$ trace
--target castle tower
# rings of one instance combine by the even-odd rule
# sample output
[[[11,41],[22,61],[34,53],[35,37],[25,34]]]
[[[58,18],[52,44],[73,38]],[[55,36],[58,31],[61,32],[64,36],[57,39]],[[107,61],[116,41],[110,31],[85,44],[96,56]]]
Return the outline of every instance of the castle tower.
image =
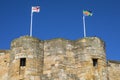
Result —
[[[105,46],[104,42],[100,39],[96,37],[88,37],[81,39],[77,41],[76,40],[75,47],[78,49],[74,50],[77,52],[74,54],[78,54],[77,59],[76,57],[77,64],[78,62],[80,66],[81,64],[80,72],[78,69],[78,73],[77,73],[79,77],[79,79],[88,80],[107,80],[107,68],[106,59]]]
[[[43,41],[41,41],[38,39],[32,37],[26,36],[22,36],[24,37],[21,37],[12,41],[11,46],[10,61],[9,76],[9,80],[41,80],[41,76],[43,72]]]

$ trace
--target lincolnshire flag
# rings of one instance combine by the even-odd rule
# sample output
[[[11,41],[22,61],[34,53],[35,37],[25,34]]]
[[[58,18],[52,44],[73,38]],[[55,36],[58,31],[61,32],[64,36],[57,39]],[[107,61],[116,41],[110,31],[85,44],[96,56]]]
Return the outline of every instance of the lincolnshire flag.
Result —
[[[83,15],[86,16],[92,16],[92,12],[87,10],[83,10]]]
[[[40,7],[38,6],[33,6],[32,9],[32,13],[35,12],[40,12]]]

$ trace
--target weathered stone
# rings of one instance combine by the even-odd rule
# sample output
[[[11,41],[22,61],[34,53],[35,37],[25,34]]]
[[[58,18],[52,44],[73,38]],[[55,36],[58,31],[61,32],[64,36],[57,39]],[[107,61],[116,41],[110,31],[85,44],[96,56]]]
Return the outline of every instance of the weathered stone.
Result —
[[[120,62],[118,61],[109,60],[108,63],[108,79],[111,80],[120,80]]]
[[[96,37],[88,37],[84,38],[74,41],[62,39],[61,38],[50,40],[46,40],[42,41],[36,38],[31,37],[27,36],[22,36],[24,37],[21,37],[12,41],[10,50],[0,50],[0,80],[119,80],[120,78],[120,71],[119,73],[120,67],[120,62],[112,61],[108,61],[108,63],[107,65],[104,42],[100,39]]]

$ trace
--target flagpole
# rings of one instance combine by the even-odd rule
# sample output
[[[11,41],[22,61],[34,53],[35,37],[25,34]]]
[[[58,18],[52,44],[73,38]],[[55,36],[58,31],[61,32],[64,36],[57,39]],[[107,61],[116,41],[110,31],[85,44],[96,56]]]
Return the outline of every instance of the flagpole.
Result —
[[[85,16],[83,14],[83,25],[84,33],[84,37],[86,37],[86,29],[85,20]]]
[[[33,17],[33,13],[31,8],[31,18],[30,29],[30,37],[32,37],[32,27]]]

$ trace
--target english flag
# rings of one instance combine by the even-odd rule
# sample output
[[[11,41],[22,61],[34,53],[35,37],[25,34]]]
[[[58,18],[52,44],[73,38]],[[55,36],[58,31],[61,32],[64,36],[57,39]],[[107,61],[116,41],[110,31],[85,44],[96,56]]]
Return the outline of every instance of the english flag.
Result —
[[[33,6],[32,9],[32,13],[35,12],[40,12],[40,6]]]

